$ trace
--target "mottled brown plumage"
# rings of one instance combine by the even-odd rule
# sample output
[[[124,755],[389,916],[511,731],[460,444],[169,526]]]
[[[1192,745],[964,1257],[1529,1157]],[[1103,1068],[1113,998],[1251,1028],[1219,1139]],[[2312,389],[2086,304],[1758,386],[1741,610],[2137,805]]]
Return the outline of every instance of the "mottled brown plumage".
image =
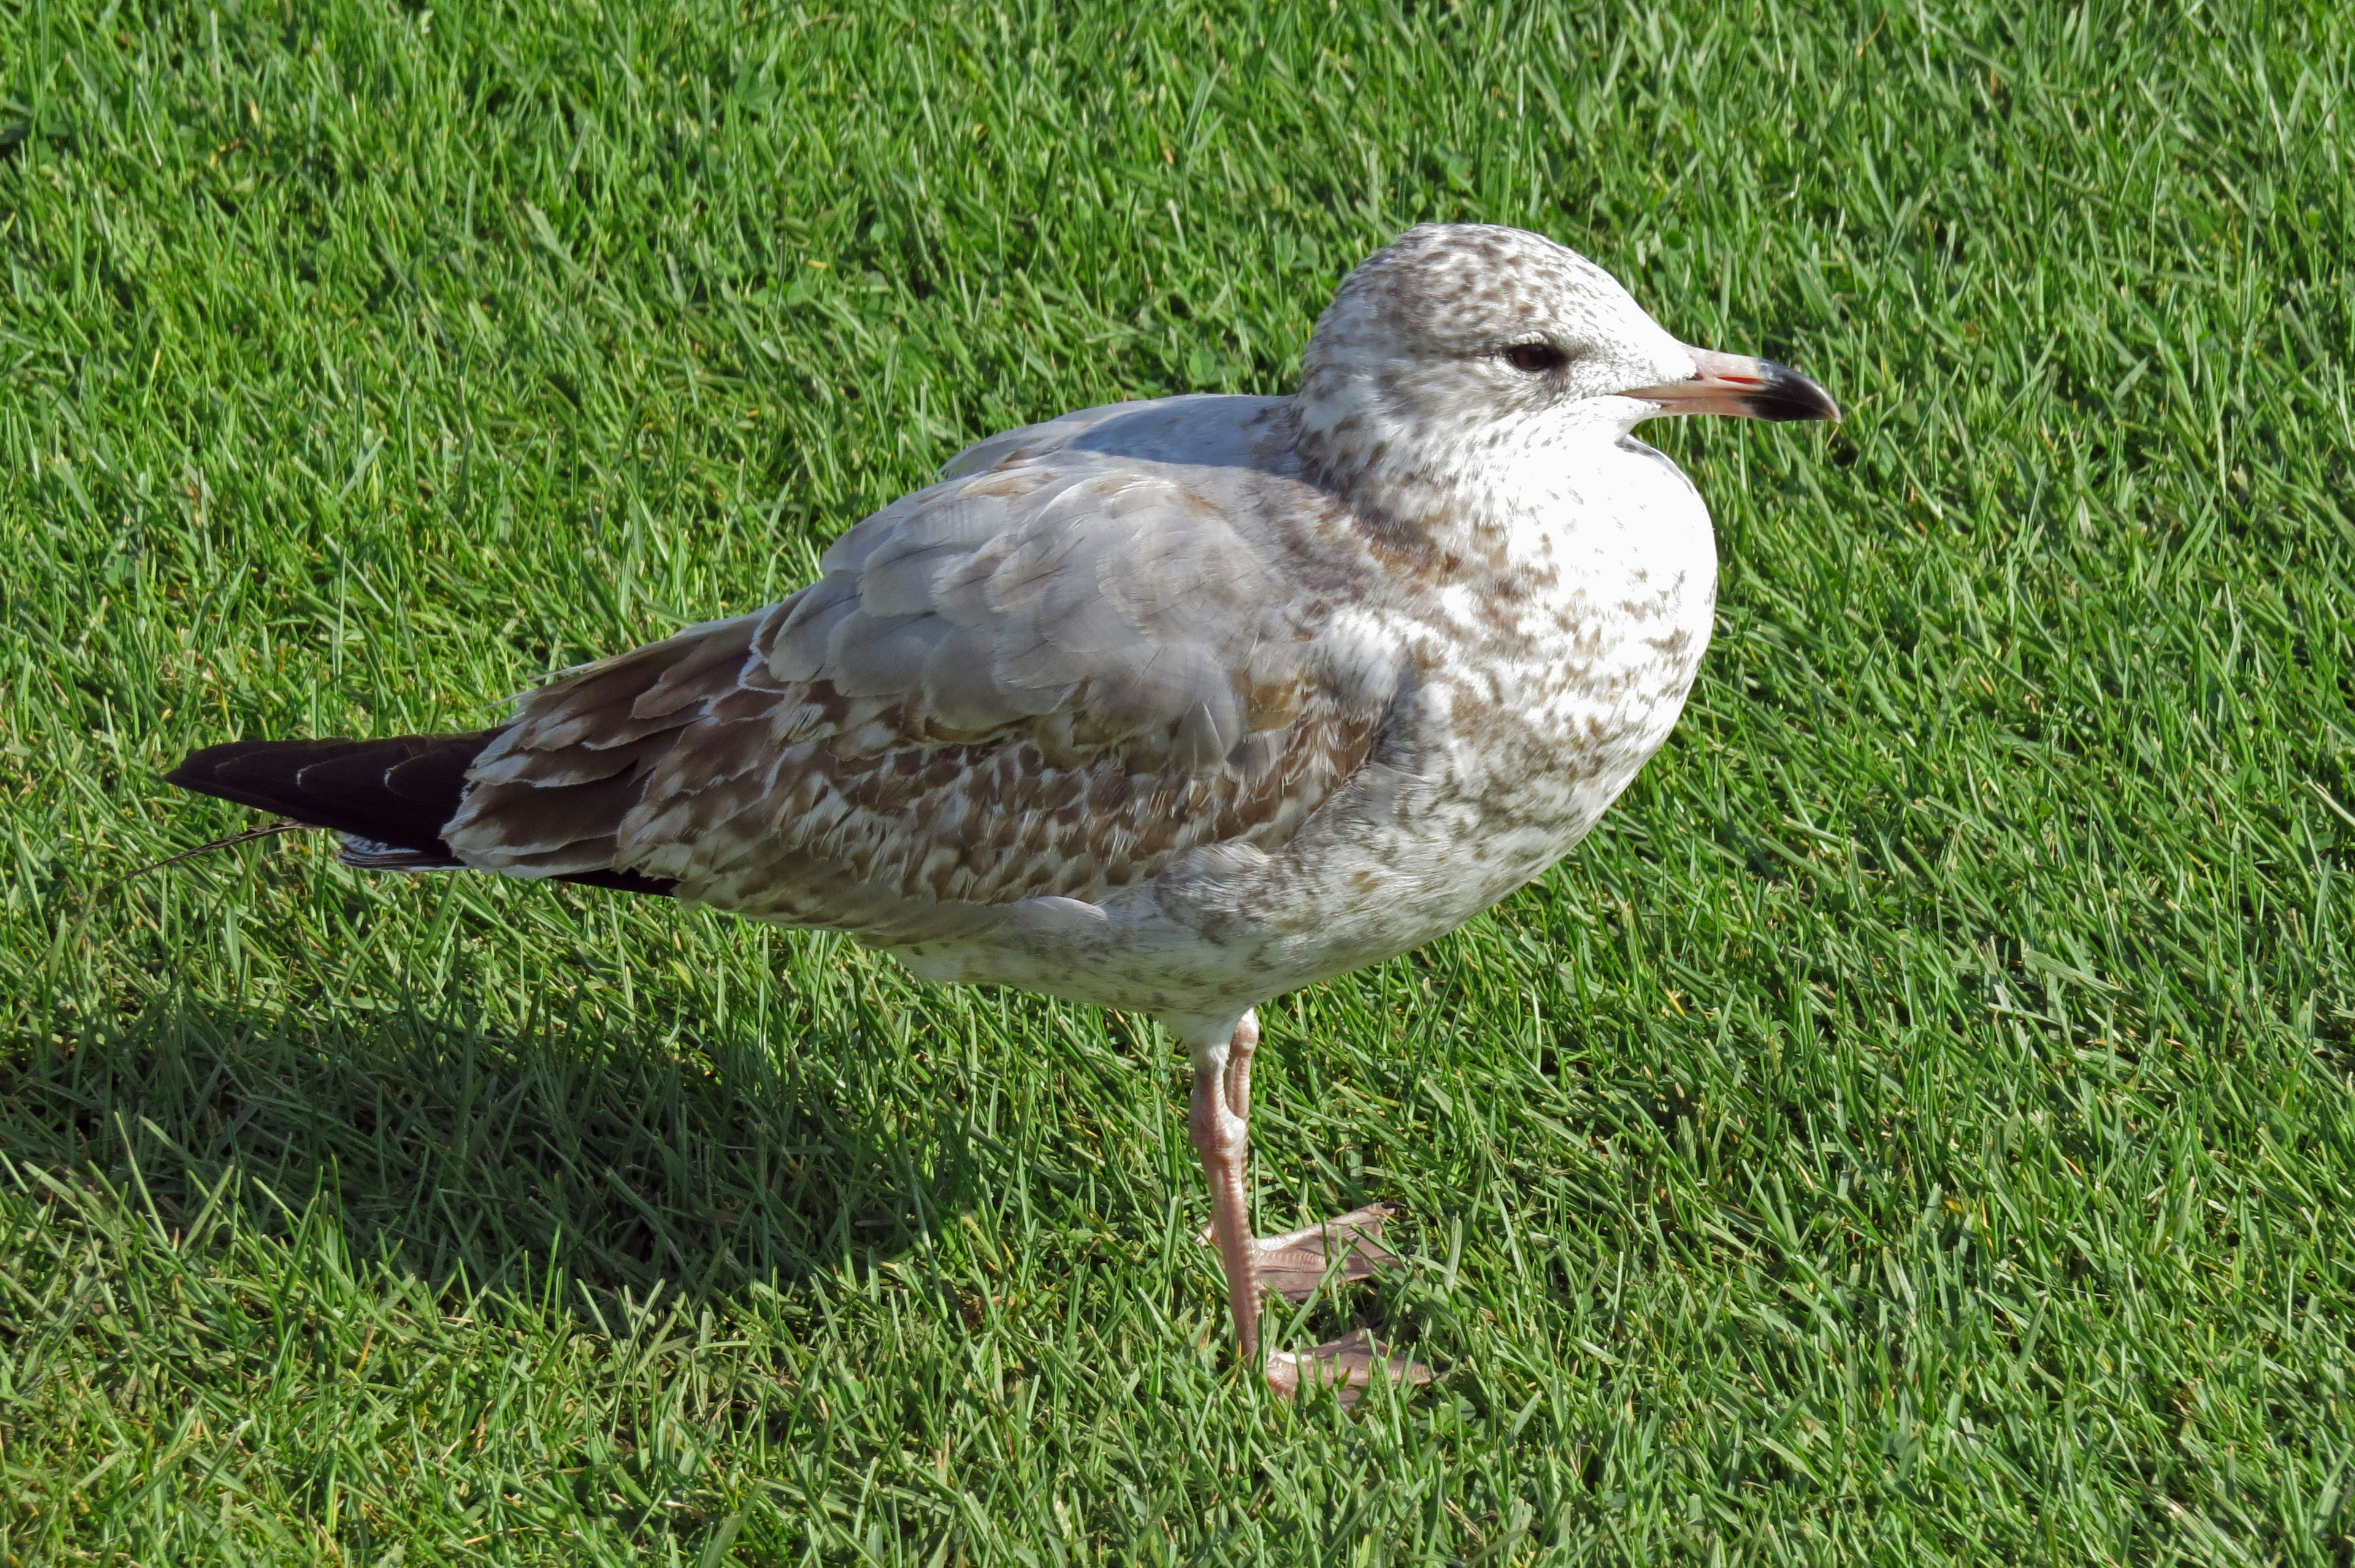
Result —
[[[951,477],[862,523],[826,551],[818,581],[769,610],[701,627],[574,673],[534,692],[473,763],[465,802],[442,831],[454,854],[480,868],[546,876],[618,867],[673,883],[680,897],[788,923],[834,926],[890,944],[955,935],[985,926],[994,907],[1044,894],[1096,903],[1207,844],[1276,849],[1367,757],[1382,712],[1377,691],[1324,665],[1313,634],[1331,604],[1298,599],[1268,530],[1196,475],[1118,456],[1061,451],[1049,460],[1007,453],[982,471]]]

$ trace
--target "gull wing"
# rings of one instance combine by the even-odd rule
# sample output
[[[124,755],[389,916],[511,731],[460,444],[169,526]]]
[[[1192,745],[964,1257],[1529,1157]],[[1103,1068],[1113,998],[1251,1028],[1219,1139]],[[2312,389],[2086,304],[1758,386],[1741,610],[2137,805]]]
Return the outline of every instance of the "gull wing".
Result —
[[[827,549],[819,580],[776,606],[703,626],[571,674],[521,699],[517,718],[474,759],[463,804],[442,835],[466,865],[533,877],[617,870],[676,883],[680,898],[786,923],[850,929],[879,942],[912,941],[986,925],[1003,904],[1042,893],[1098,901],[1199,847],[1238,841],[1272,850],[1368,758],[1389,696],[1384,682],[1335,664],[1318,633],[1328,614],[1266,517],[1266,474],[1228,464],[1170,462],[1061,442],[1020,443],[868,517]]]

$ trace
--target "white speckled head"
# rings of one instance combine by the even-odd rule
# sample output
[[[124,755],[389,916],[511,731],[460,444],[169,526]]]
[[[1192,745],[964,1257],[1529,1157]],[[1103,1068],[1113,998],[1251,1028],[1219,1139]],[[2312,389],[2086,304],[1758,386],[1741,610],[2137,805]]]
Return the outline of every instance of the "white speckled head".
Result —
[[[1538,234],[1499,226],[1425,224],[1370,256],[1345,279],[1311,336],[1296,401],[1304,455],[1330,480],[1352,487],[1370,479],[1406,490],[1446,485],[1448,476],[1585,440],[1614,442],[1643,420],[1668,413],[1710,412],[1772,418],[1837,418],[1837,411],[1819,388],[1781,366],[1691,348],[1663,329],[1603,268]]]
[[[1307,346],[1299,400],[1305,436],[1324,456],[1353,468],[1379,446],[1477,446],[1506,439],[1532,421],[1561,427],[1587,425],[1613,439],[1655,410],[1619,395],[1631,389],[1685,379],[1697,368],[1691,352],[1663,328],[1602,268],[1543,236],[1499,226],[1429,224],[1417,227],[1362,262],[1342,283]]]

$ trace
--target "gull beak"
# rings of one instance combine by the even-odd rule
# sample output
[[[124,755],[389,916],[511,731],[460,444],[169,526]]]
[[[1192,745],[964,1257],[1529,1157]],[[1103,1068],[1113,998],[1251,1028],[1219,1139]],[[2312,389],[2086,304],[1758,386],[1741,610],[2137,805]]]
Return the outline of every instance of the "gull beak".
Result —
[[[1780,421],[1806,420],[1839,421],[1839,408],[1821,386],[1793,369],[1772,361],[1689,347],[1697,369],[1688,380],[1632,389],[1620,395],[1657,404],[1663,415],[1717,414]]]

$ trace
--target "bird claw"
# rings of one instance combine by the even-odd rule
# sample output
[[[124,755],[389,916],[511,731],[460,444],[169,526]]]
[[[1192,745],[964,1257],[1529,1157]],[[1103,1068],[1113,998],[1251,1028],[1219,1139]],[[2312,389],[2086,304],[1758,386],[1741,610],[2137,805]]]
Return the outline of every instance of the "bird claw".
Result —
[[[1328,1221],[1282,1234],[1254,1239],[1256,1270],[1263,1290],[1278,1295],[1294,1305],[1305,1301],[1331,1275],[1347,1284],[1369,1279],[1378,1269],[1398,1264],[1398,1257],[1380,1243],[1383,1221],[1394,1211],[1390,1205],[1377,1202]],[[1196,1238],[1199,1244],[1214,1245],[1212,1232],[1207,1226]]]
[[[1263,1292],[1274,1294],[1295,1305],[1306,1301],[1326,1281],[1359,1282],[1401,1261],[1381,1241],[1384,1222],[1394,1211],[1389,1204],[1376,1202],[1319,1223],[1280,1234],[1252,1239],[1252,1268]],[[1340,1338],[1302,1351],[1273,1350],[1265,1358],[1263,1373],[1270,1389],[1290,1399],[1311,1388],[1331,1388],[1344,1406],[1354,1405],[1379,1378],[1396,1387],[1420,1386],[1433,1381],[1432,1369],[1409,1360],[1386,1354],[1369,1330],[1360,1328]],[[1214,1230],[1206,1226],[1196,1239],[1202,1245],[1216,1245]]]
[[[1295,1397],[1306,1388],[1322,1387],[1333,1389],[1343,1406],[1354,1405],[1379,1376],[1394,1387],[1421,1386],[1433,1381],[1432,1369],[1404,1358],[1387,1355],[1367,1329],[1360,1328],[1339,1339],[1301,1352],[1273,1351],[1267,1358],[1264,1375],[1270,1388],[1286,1397]]]

